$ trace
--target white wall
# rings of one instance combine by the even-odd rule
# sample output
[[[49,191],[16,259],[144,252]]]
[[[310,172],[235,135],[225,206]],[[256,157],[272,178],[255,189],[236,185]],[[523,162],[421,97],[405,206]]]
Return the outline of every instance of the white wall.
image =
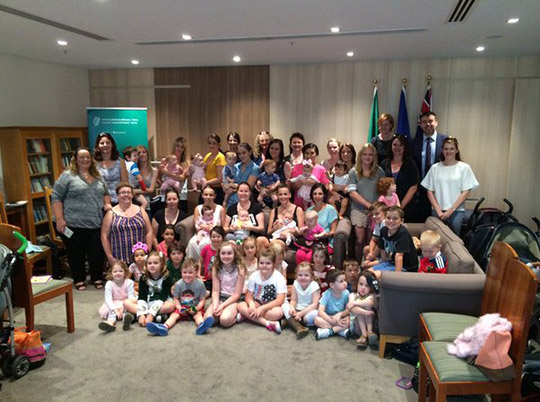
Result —
[[[0,126],[86,126],[86,108],[89,104],[88,70],[44,62],[0,53]]]

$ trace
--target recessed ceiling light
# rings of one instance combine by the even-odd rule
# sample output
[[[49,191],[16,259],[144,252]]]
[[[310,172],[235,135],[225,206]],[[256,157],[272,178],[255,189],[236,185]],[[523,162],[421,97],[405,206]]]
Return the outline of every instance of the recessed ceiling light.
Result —
[[[519,20],[519,18],[511,18],[507,20],[507,23],[510,24],[514,24],[518,22]]]
[[[337,27],[331,27],[331,29],[330,29],[332,33],[338,33],[340,32],[340,28],[336,26]]]
[[[134,65],[138,65],[140,62],[138,60],[134,59],[130,61],[132,62],[131,63]]]
[[[241,61],[241,57],[237,55],[233,57],[233,61],[238,63],[239,62]]]
[[[349,57],[353,57],[354,56],[354,52],[350,51],[345,54]]]
[[[64,40],[59,40],[58,39],[57,44],[61,46],[65,46],[68,45],[68,42]]]
[[[485,47],[483,46],[478,46],[476,49],[477,52],[483,52],[485,49]]]
[[[188,34],[182,34],[182,39],[185,40],[191,40],[192,38],[192,36]]]

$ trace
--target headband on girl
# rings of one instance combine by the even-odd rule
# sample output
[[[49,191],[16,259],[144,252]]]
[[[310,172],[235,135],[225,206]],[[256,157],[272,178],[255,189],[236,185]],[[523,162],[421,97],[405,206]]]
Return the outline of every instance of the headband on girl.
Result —
[[[148,253],[148,248],[147,244],[140,242],[138,242],[132,246],[132,254],[134,254],[137,250],[141,249],[146,253]]]
[[[302,162],[303,165],[306,166],[313,167],[313,165],[311,161],[312,160],[308,160],[304,159]]]

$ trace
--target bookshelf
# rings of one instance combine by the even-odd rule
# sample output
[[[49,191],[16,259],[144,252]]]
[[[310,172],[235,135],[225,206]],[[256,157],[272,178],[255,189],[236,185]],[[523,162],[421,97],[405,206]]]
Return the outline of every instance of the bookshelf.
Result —
[[[5,192],[7,202],[13,203],[18,201],[27,200],[29,204],[28,212],[29,232],[24,234],[34,243],[38,243],[42,236],[50,236],[45,199],[44,186],[52,187],[56,179],[69,164],[74,150],[85,144],[87,139],[86,128],[32,127],[5,127],[0,129],[0,148]]]

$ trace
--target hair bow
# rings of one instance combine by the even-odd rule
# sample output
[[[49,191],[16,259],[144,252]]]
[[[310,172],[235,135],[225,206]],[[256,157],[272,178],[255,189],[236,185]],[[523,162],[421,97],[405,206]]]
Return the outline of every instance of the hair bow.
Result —
[[[311,161],[312,160],[303,160],[302,163],[305,166],[313,167],[313,165]]]

